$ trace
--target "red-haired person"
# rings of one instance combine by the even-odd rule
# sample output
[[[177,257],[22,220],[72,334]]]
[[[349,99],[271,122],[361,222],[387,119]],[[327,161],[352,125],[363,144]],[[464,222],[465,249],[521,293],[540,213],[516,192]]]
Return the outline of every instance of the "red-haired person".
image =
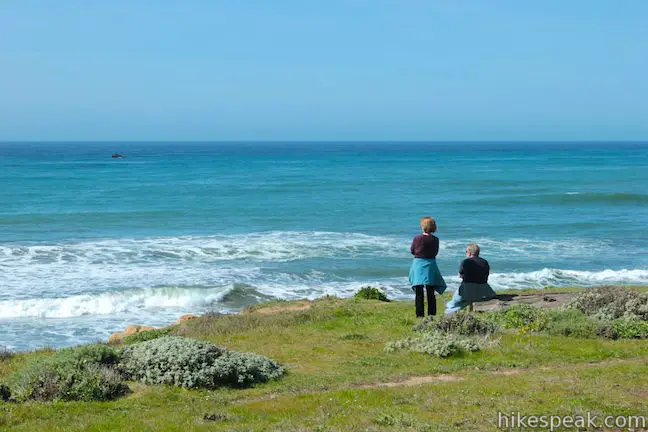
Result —
[[[437,230],[436,222],[432,217],[427,216],[420,218],[420,223],[422,234],[415,236],[412,242],[410,250],[414,257],[409,272],[409,278],[410,284],[415,293],[415,305],[417,317],[424,317],[424,290],[427,295],[428,305],[428,315],[432,316],[436,315],[436,302],[435,291],[442,295],[446,288],[446,284],[440,272],[436,263],[436,259],[439,249],[439,238],[432,234]]]

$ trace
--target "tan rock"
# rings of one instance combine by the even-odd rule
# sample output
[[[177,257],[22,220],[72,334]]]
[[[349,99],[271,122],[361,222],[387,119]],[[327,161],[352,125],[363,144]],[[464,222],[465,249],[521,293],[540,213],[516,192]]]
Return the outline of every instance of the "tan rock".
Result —
[[[179,324],[183,322],[183,321],[187,321],[194,320],[198,318],[198,316],[191,314],[185,314],[181,316],[180,316],[176,323],[177,324]]]
[[[152,330],[155,328],[150,326],[134,325],[129,325],[124,331],[122,337],[123,338],[127,337],[140,332],[148,330]]]
[[[122,332],[118,332],[114,332],[110,337],[109,336],[108,343],[116,343],[120,341],[123,337]]]

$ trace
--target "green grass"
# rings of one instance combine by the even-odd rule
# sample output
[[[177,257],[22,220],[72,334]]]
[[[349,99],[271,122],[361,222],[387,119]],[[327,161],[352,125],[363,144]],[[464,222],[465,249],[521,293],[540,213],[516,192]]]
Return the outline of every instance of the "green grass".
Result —
[[[48,430],[57,431],[153,430],[170,431],[208,430],[266,430],[289,431],[324,430],[496,430],[497,412],[519,411],[530,414],[571,415],[588,411],[608,415],[644,415],[648,384],[648,341],[566,337],[559,335],[507,332],[497,336],[498,342],[479,352],[445,359],[404,351],[389,353],[384,351],[385,343],[412,335],[412,326],[416,323],[413,302],[329,298],[316,300],[308,310],[268,314],[210,315],[173,327],[173,333],[209,341],[237,351],[253,351],[277,360],[289,369],[287,375],[279,380],[247,389],[190,390],[130,383],[131,394],[111,402],[0,403],[0,429],[20,431]],[[25,366],[32,357],[52,354],[44,351],[10,356],[0,362],[0,380]],[[451,377],[414,386],[378,387],[378,383],[395,383],[414,377],[429,377],[438,375]],[[290,304],[275,301],[274,307]]]

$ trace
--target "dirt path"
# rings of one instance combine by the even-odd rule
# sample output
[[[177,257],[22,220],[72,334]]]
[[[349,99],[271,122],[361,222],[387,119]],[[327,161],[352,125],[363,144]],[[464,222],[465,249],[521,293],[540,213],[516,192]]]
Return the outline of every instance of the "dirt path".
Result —
[[[502,309],[513,305],[524,304],[541,308],[555,308],[563,306],[579,293],[550,293],[548,294],[538,293],[532,294],[498,294],[495,299],[484,302],[474,303],[474,310],[479,311],[488,311]]]
[[[250,311],[245,311],[241,313],[261,314],[265,315],[279,313],[283,312],[302,311],[307,310],[312,306],[312,302],[308,300],[302,300],[298,301],[287,302],[284,306],[283,304],[266,306],[262,304],[255,308]]]

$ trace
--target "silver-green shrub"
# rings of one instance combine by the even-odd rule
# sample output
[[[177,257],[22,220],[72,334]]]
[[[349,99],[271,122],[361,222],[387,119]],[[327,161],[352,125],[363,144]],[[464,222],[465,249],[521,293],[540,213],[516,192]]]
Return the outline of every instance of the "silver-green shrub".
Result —
[[[122,360],[119,368],[128,378],[150,384],[166,384],[189,388],[214,388],[225,385],[238,386],[245,386],[279,377],[284,373],[284,369],[271,359],[257,354],[233,352],[209,343],[177,336],[167,336],[129,346],[122,351]]]
[[[479,335],[486,335],[496,333],[498,326],[494,322],[474,313],[470,313],[466,311],[461,311],[455,313],[441,316],[438,320],[434,322],[434,329],[444,332],[454,333],[466,336]]]
[[[245,386],[260,382],[265,382],[271,379],[276,379],[282,375],[284,371],[276,362],[264,356],[255,353],[247,352],[242,352],[226,351],[223,355],[218,358],[214,364],[214,370],[216,374],[215,382],[226,385]]]
[[[609,286],[590,289],[576,296],[566,307],[578,310],[596,319],[611,320],[622,318],[629,320],[648,320],[648,293],[640,293],[626,288]]]
[[[470,338],[455,334],[438,331],[422,333],[420,336],[410,337],[397,341],[391,342],[386,344],[385,349],[387,352],[391,352],[403,349],[437,356],[443,358],[466,352],[473,352],[479,350],[479,345]]]

